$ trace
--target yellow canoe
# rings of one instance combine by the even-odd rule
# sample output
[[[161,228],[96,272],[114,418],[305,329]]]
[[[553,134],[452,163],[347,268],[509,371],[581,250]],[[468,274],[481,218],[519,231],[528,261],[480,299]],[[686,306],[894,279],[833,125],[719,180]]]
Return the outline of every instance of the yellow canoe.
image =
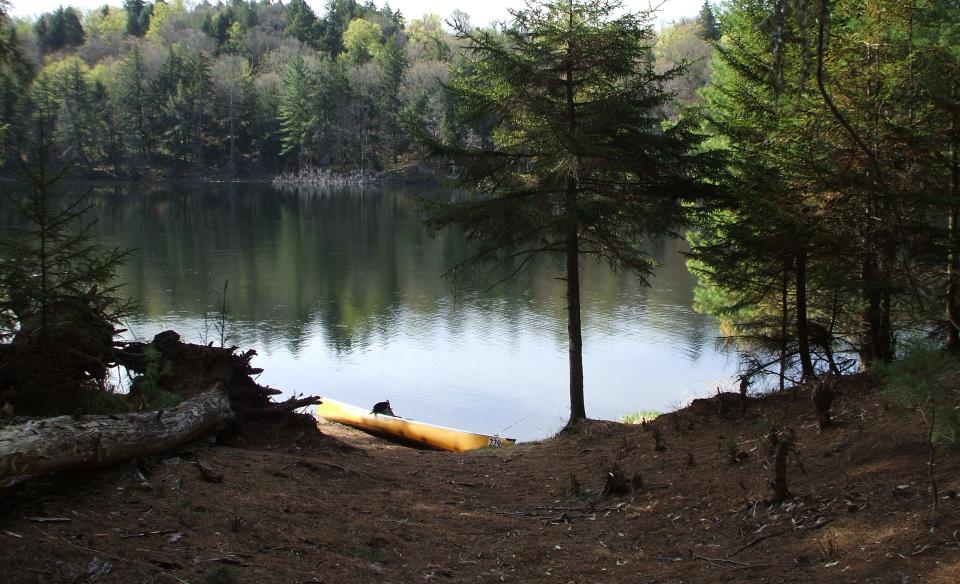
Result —
[[[515,445],[516,440],[512,439],[468,432],[382,414],[372,414],[369,410],[323,397],[316,409],[317,415],[325,419],[354,427],[372,434],[409,443],[416,446],[448,451],[461,452],[481,448],[495,448]]]

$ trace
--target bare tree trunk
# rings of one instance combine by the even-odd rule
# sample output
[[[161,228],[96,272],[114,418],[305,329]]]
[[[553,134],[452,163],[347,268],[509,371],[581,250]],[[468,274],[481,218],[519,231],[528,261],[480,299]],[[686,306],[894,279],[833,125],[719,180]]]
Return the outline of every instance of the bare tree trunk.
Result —
[[[927,436],[928,454],[928,477],[931,488],[932,500],[934,513],[939,512],[939,494],[935,471],[936,443],[935,439],[936,419],[936,396],[934,391],[931,391],[929,400],[930,406],[930,414],[928,422],[928,432]]]
[[[0,489],[37,475],[111,465],[135,457],[160,453],[185,443],[221,426],[235,417],[225,386],[219,385],[206,392],[187,400],[168,410],[115,415],[86,416],[79,418],[64,416],[33,421],[0,429]]]
[[[581,312],[579,272],[579,264],[578,237],[577,228],[573,224],[567,237],[567,295],[568,317],[570,393],[571,412],[570,423],[574,423],[586,418],[584,398],[584,389],[582,351]]]
[[[566,263],[569,349],[571,414],[568,425],[586,419],[585,407],[582,353],[581,308],[579,270],[579,232],[576,215],[578,188],[576,175],[579,165],[579,158],[567,178],[566,193],[566,204],[569,223],[566,244]],[[575,103],[574,98],[573,63],[570,56],[573,52],[573,47],[568,44],[565,72],[566,110],[568,126],[572,136],[576,129]],[[570,29],[574,27],[572,7],[568,13]]]
[[[872,248],[876,241],[871,237],[867,237],[864,243],[866,256],[863,262],[862,271],[862,284],[864,299],[864,304],[860,316],[860,352],[861,368],[869,368],[883,360],[883,294],[878,281],[878,268],[875,253]]]
[[[203,85],[201,83],[198,110],[197,123],[195,153],[195,158],[197,165],[202,167],[203,163],[203,119],[205,111],[205,97]]]
[[[808,321],[807,320],[807,283],[806,279],[807,251],[803,247],[796,258],[795,267],[796,293],[795,303],[796,307],[796,328],[799,356],[801,364],[803,380],[811,379],[815,374],[810,350]]]
[[[779,391],[783,392],[785,388],[785,384],[787,361],[787,342],[788,320],[788,282],[789,262],[785,260],[783,268],[781,292],[781,314],[779,380]]]
[[[781,432],[776,429],[771,429],[768,438],[773,448],[773,461],[774,475],[769,483],[773,492],[771,503],[779,503],[792,497],[788,487],[787,474],[786,470],[788,456],[793,449],[795,436],[792,429],[787,429]]]
[[[818,425],[820,430],[824,430],[832,426],[831,411],[832,402],[834,398],[834,387],[836,380],[832,373],[826,375],[814,388],[813,399],[818,420]]]
[[[952,139],[951,148],[951,201],[948,218],[948,237],[949,249],[947,273],[946,314],[948,324],[947,347],[954,354],[960,353],[960,303],[958,303],[958,279],[960,279],[960,236],[958,236],[958,224],[960,189],[960,144],[960,127],[958,127],[958,113],[954,111],[951,122]]]
[[[229,93],[230,139],[229,148],[228,175],[232,177],[237,175],[236,152],[236,136],[235,117],[234,90],[234,86],[231,84]]]

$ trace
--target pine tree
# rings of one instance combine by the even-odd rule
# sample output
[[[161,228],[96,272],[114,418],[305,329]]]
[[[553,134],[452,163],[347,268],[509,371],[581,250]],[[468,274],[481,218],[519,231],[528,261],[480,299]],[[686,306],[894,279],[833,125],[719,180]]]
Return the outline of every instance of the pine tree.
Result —
[[[293,36],[298,40],[306,44],[313,45],[315,42],[317,34],[317,18],[310,6],[303,0],[291,0],[285,10],[286,22],[285,32]]]
[[[463,116],[491,132],[489,148],[464,149],[430,143],[436,152],[449,156],[459,167],[461,184],[479,189],[481,196],[469,202],[430,205],[429,228],[461,227],[480,249],[453,272],[481,263],[510,261],[519,272],[538,256],[547,255],[561,259],[566,268],[570,377],[571,425],[585,419],[581,331],[580,270],[582,256],[607,261],[612,269],[628,270],[645,282],[655,267],[641,245],[646,238],[674,235],[684,220],[683,200],[708,196],[712,190],[694,177],[711,165],[709,156],[692,154],[702,139],[684,124],[663,128],[659,109],[670,99],[661,84],[679,71],[656,75],[647,59],[653,35],[645,14],[619,14],[621,2],[602,0],[557,0],[547,3],[528,3],[502,35],[491,31],[458,30],[473,56],[472,67],[455,76],[449,85]]]
[[[130,311],[130,303],[121,297],[115,282],[116,271],[129,252],[117,249],[106,249],[93,242],[89,232],[93,224],[84,218],[91,205],[86,196],[69,201],[55,187],[64,176],[64,172],[49,173],[48,121],[41,109],[37,117],[36,150],[27,154],[27,170],[22,180],[27,188],[25,195],[15,191],[9,196],[27,225],[0,241],[3,257],[14,259],[0,263],[0,339],[11,341],[0,350],[0,391],[4,392],[3,400],[15,404],[19,411],[49,413],[52,408],[66,413],[78,404],[84,390],[101,388],[113,358],[113,340],[121,320]]]
[[[120,64],[117,73],[114,89],[114,99],[120,122],[131,149],[135,153],[141,164],[145,161],[148,150],[148,125],[146,113],[147,85],[145,64],[138,45],[134,44],[133,48]]]
[[[698,19],[700,26],[700,36],[704,39],[712,41],[719,41],[721,37],[721,31],[712,8],[708,1],[705,1],[698,15]]]
[[[713,126],[729,150],[732,167],[731,198],[707,213],[693,251],[709,293],[703,292],[711,311],[728,318],[738,339],[760,340],[761,350],[780,353],[781,371],[794,357],[803,377],[808,377],[819,358],[836,370],[832,346],[854,348],[864,368],[893,359],[898,329],[919,327],[929,331],[933,314],[946,328],[948,344],[958,345],[957,316],[956,145],[960,141],[950,111],[957,111],[956,10],[950,16],[939,7],[878,0],[865,11],[860,1],[793,3],[734,0],[722,16],[724,34],[715,68],[715,89],[708,93]],[[941,317],[945,297],[947,318]]]
[[[77,46],[83,43],[85,36],[80,18],[76,10],[70,7],[66,8],[61,6],[56,11],[42,14],[34,25],[34,32],[42,52],[46,53],[56,51],[63,48]]]
[[[400,96],[401,85],[405,72],[409,65],[403,50],[395,37],[388,40],[376,57],[382,91],[378,106],[380,116],[384,118],[390,156],[395,159],[400,150],[401,133],[400,114],[402,107]]]
[[[279,106],[279,112],[281,139],[282,146],[281,155],[289,155],[296,152],[301,165],[308,158],[309,138],[311,130],[310,99],[308,85],[308,77],[304,60],[298,53],[290,63],[283,81],[283,90]]]
[[[70,165],[88,171],[93,171],[96,157],[94,151],[98,121],[94,117],[94,110],[91,89],[88,78],[88,68],[83,61],[75,57],[70,57],[61,61],[52,63],[41,71],[42,82],[34,86],[50,93],[43,98],[56,105],[56,125],[53,133],[55,142],[61,149],[63,160]]]
[[[23,126],[29,115],[20,115],[29,92],[27,90],[32,73],[32,67],[21,50],[15,29],[7,13],[9,4],[6,0],[0,0],[0,167],[8,159],[15,149],[14,138],[25,133]]]
[[[143,37],[148,28],[149,9],[147,9],[146,4],[144,0],[124,0],[123,6],[127,13],[127,22],[126,31],[128,35],[139,37]]]

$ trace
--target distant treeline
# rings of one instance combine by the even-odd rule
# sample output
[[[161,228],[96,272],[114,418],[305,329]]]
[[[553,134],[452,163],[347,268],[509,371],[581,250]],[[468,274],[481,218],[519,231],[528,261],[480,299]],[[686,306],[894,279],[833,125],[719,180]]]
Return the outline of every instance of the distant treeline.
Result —
[[[65,7],[28,21],[5,18],[0,0],[0,23],[4,52],[0,60],[0,164],[11,172],[28,136],[34,136],[42,121],[61,163],[86,176],[143,177],[189,173],[212,173],[222,176],[277,173],[311,166],[354,173],[407,167],[413,161],[411,140],[403,128],[403,119],[418,120],[418,125],[445,141],[483,139],[462,122],[440,86],[457,68],[469,66],[459,44],[436,14],[409,20],[398,11],[352,0],[328,0],[321,18],[302,0],[280,3],[239,0],[187,7],[182,0],[160,1],[126,0],[122,8],[104,6],[84,13]],[[683,57],[709,57],[710,47],[696,32],[700,25],[694,21],[678,24],[660,55],[670,63]],[[691,101],[706,80],[707,58],[695,62],[691,79],[674,83],[682,100]],[[449,19],[467,22],[468,15],[454,10]]]
[[[30,22],[9,23],[4,34],[18,53],[6,64],[0,89],[0,116],[6,126],[3,154],[7,165],[15,158],[23,136],[35,133],[38,119],[43,118],[63,163],[87,175],[135,176],[209,170],[228,175],[278,171],[306,164],[352,170],[381,168],[397,161],[408,145],[400,136],[398,118],[409,111],[452,133],[449,109],[437,87],[457,53],[439,18],[432,15],[407,23],[399,13],[350,0],[331,0],[326,16],[320,20],[302,0],[286,4],[238,1],[187,8],[181,0],[151,4],[138,0],[127,0],[122,9],[103,7],[84,14],[64,7]]]

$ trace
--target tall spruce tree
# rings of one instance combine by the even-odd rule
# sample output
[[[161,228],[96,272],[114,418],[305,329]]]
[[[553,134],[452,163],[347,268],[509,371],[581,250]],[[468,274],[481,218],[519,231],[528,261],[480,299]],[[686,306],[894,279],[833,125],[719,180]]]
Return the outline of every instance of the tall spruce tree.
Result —
[[[145,163],[148,147],[148,126],[147,113],[148,85],[146,67],[139,46],[134,43],[132,50],[118,65],[114,86],[113,97],[125,138],[140,164]]]
[[[8,14],[10,3],[5,0],[0,0],[0,166],[16,151],[15,137],[24,133],[23,127],[28,115],[19,115],[25,107],[27,88],[33,72],[30,63],[21,50],[14,26]]]
[[[57,186],[66,173],[49,171],[48,106],[37,112],[34,148],[23,153],[25,159],[24,190],[12,189],[6,194],[20,215],[24,226],[0,238],[0,254],[7,260],[0,262],[0,340],[9,341],[0,352],[0,402],[11,402],[23,413],[69,412],[78,405],[84,390],[102,387],[113,359],[113,341],[122,320],[130,312],[130,302],[122,297],[116,284],[116,271],[128,255],[128,251],[101,247],[91,237],[92,222],[86,217],[91,205],[86,195],[72,200],[57,192]]]
[[[771,364],[778,363],[781,388],[793,364],[799,365],[801,378],[816,374],[809,333],[811,326],[829,329],[832,314],[820,312],[821,320],[812,322],[810,304],[836,296],[836,283],[825,276],[831,262],[818,262],[828,256],[823,230],[825,213],[816,200],[823,186],[822,176],[829,173],[828,153],[819,147],[819,127],[824,121],[811,75],[803,75],[803,62],[794,59],[784,71],[774,72],[770,64],[775,60],[768,34],[769,15],[753,0],[736,1],[724,20],[734,50],[722,45],[714,67],[714,87],[706,92],[712,129],[724,139],[731,171],[727,196],[701,208],[692,250],[693,267],[702,280],[698,298],[699,306],[728,320],[726,330],[737,342],[747,364],[745,376],[766,372]],[[792,24],[777,33],[797,39],[811,31]],[[812,276],[823,275],[816,288],[819,295],[810,297]],[[829,343],[823,352],[831,362]]]
[[[297,154],[298,163],[302,165],[308,158],[309,154],[311,127],[309,79],[304,60],[298,53],[290,63],[283,80],[283,90],[280,97],[279,114],[282,149],[281,155]]]
[[[712,190],[695,177],[711,165],[710,155],[694,154],[702,139],[685,124],[663,127],[661,109],[670,98],[661,85],[680,70],[656,74],[647,58],[653,38],[648,14],[621,13],[621,2],[610,0],[555,0],[551,2],[529,2],[524,10],[512,12],[514,22],[502,32],[460,29],[457,33],[469,44],[470,61],[447,86],[463,115],[491,137],[481,148],[460,148],[427,141],[436,153],[450,157],[459,171],[459,182],[480,192],[475,201],[429,204],[429,228],[460,227],[479,249],[453,272],[481,263],[513,261],[519,271],[540,255],[554,256],[565,264],[568,318],[571,425],[586,418],[582,359],[580,266],[583,256],[607,261],[612,270],[627,269],[645,282],[656,266],[642,248],[645,238],[672,236],[684,222],[683,200],[708,196]]]
[[[149,18],[152,11],[152,5],[148,6],[144,0],[124,0],[123,6],[127,13],[126,33],[132,36],[143,37],[149,27]]]
[[[698,15],[698,19],[700,26],[700,35],[703,39],[711,41],[718,41],[721,37],[721,31],[713,10],[709,2],[705,1]]]

